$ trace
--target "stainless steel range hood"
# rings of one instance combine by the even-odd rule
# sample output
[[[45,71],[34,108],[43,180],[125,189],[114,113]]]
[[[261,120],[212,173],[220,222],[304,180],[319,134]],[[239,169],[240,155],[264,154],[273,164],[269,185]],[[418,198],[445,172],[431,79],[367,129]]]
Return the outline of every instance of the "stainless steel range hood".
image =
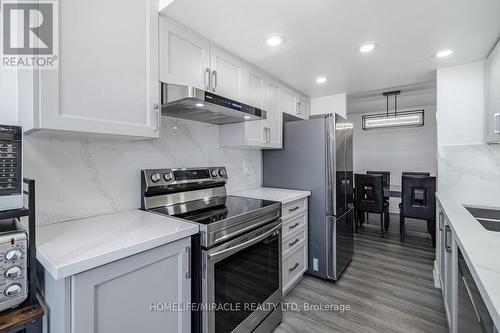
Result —
[[[196,121],[220,125],[248,121],[266,119],[266,112],[258,108],[254,107],[190,86],[165,83],[161,83],[161,94],[162,106],[161,111],[162,115],[186,119]]]

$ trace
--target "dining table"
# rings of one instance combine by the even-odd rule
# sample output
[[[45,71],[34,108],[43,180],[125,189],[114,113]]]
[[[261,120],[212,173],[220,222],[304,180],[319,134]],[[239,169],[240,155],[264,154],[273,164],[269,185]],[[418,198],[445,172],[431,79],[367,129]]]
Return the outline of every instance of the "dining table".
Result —
[[[388,197],[401,198],[402,194],[402,189],[401,185],[392,185],[392,184],[389,186],[384,186],[383,191],[384,189],[384,197]]]

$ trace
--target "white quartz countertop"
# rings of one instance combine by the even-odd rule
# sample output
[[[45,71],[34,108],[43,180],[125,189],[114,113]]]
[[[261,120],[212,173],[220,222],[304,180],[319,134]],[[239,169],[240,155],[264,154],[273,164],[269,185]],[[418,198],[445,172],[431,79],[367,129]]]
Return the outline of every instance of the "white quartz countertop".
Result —
[[[480,207],[499,207],[500,203],[494,198],[462,198],[448,195],[438,194],[438,199],[443,209],[446,216],[450,222],[451,227],[456,236],[458,245],[466,261],[494,322],[496,327],[500,329],[500,232],[496,232],[487,230],[464,208],[464,205]]]
[[[285,204],[307,197],[311,195],[311,191],[306,191],[285,189],[271,188],[263,187],[251,189],[231,193],[232,195],[243,196],[273,201],[278,201]]]
[[[172,218],[139,210],[128,211],[44,225],[37,227],[37,258],[54,279],[60,279],[142,252],[198,233],[199,229],[197,225]]]

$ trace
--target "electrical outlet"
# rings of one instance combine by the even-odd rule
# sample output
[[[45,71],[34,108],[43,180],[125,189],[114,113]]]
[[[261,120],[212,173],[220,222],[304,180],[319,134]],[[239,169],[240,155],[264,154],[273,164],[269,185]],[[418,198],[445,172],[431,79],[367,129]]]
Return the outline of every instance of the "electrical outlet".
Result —
[[[243,171],[244,175],[248,177],[248,175],[249,177],[251,173],[250,170],[250,166],[248,162],[243,162]]]

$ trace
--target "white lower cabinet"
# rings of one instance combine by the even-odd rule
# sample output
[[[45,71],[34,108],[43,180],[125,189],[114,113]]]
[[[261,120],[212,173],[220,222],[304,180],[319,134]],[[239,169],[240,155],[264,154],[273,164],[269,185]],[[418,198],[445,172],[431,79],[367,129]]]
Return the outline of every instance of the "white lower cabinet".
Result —
[[[438,213],[437,236],[436,254],[437,262],[438,276],[440,280],[441,289],[450,332],[454,333],[458,332],[458,287],[457,283],[458,279],[458,250],[456,238],[451,228],[450,223],[445,213],[439,205],[439,209]]]
[[[303,275],[308,269],[308,198],[304,198],[282,206],[282,283],[283,295],[285,295],[302,279]]]
[[[130,333],[144,332],[185,333],[191,332],[191,320],[190,311],[183,311],[167,307],[187,305],[191,300],[191,285],[189,261],[191,242],[190,237],[134,255],[61,280],[54,280],[46,271],[44,295],[50,309],[48,321],[51,333],[107,333],[111,332]]]

